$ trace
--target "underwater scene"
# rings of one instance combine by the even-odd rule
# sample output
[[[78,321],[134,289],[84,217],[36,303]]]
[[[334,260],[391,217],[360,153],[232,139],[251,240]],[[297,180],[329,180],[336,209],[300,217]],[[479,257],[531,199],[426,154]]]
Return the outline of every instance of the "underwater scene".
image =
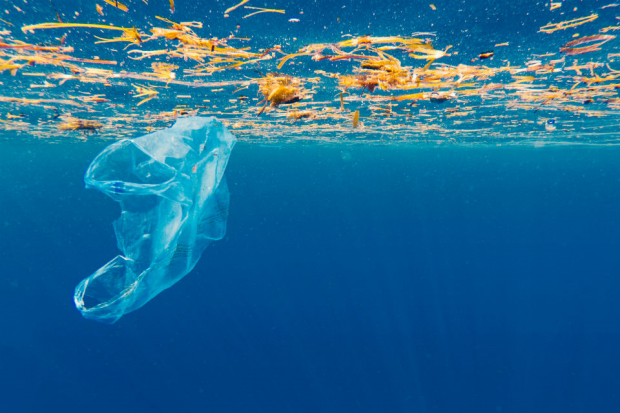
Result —
[[[620,408],[620,41],[620,5],[608,1],[372,0],[4,0],[0,12],[0,412],[255,412],[618,413]]]

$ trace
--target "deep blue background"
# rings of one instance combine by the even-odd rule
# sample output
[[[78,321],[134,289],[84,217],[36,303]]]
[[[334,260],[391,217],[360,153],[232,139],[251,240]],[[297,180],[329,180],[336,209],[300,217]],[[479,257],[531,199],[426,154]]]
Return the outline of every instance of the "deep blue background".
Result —
[[[599,412],[620,412],[620,281],[619,272],[620,148],[576,146],[554,147],[315,146],[291,145],[280,148],[238,144],[226,172],[232,195],[227,238],[209,247],[193,273],[140,309],[110,326],[82,319],[71,303],[74,285],[118,254],[111,224],[118,214],[119,206],[96,191],[83,189],[83,174],[90,160],[106,145],[102,143],[2,143],[0,159],[0,412],[171,412]]]
[[[210,246],[194,271],[178,284],[111,327],[82,319],[72,304],[74,285],[118,254],[111,224],[120,208],[100,193],[83,189],[83,172],[105,143],[12,142],[12,136],[3,134],[0,144],[0,412],[266,412],[454,412],[617,413],[620,409],[620,163],[620,148],[577,146],[552,147],[316,146],[288,145],[283,148],[238,144],[227,171],[232,203],[227,238]],[[106,17],[99,17],[92,1],[54,1],[66,21],[108,23],[148,30],[157,14],[177,21],[200,20],[206,24],[200,35],[226,37],[240,24],[238,35],[253,37],[252,47],[282,46],[288,53],[312,42],[335,42],[344,34],[386,36],[433,30],[437,49],[451,45],[460,53],[441,61],[450,64],[466,63],[497,43],[509,41],[511,47],[497,48],[489,66],[520,64],[540,53],[555,52],[575,35],[595,35],[601,27],[617,24],[618,9],[598,9],[612,0],[569,1],[551,13],[547,3],[489,1],[284,1],[252,2],[249,6],[287,8],[287,15],[269,14],[242,20],[247,11],[237,10],[226,20],[220,14],[237,0],[202,2],[176,0],[176,13],[170,14],[166,2],[126,0],[132,11],[125,14],[104,4]],[[3,19],[13,22],[13,36],[29,42],[55,41],[65,30],[20,34],[19,25],[56,20],[48,0],[14,3],[27,12],[19,13],[5,2]],[[91,30],[71,29],[67,41],[80,54],[124,61],[126,70],[142,71],[147,63],[128,61],[120,45],[101,53]],[[545,24],[581,17],[600,12],[597,22],[548,35],[537,32]],[[287,73],[303,75],[323,67],[301,59],[286,65]],[[15,82],[32,80],[1,73],[2,95],[10,95]],[[589,54],[579,61],[602,60],[617,47],[611,41],[600,54]],[[65,83],[71,94],[88,89]]]

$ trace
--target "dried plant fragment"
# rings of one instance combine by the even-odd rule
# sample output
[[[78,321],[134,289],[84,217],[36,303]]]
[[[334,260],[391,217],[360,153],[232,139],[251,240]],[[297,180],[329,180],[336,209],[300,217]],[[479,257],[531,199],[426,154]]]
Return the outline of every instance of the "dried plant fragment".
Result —
[[[229,8],[225,10],[224,14],[226,15],[230,12],[243,5],[250,1],[251,0],[242,0],[241,2],[236,5]]]
[[[103,124],[97,121],[69,117],[63,123],[59,125],[59,129],[65,131],[73,131],[77,130],[97,132],[101,128],[103,127]]]
[[[580,18],[562,22],[558,23],[550,23],[540,28],[539,32],[552,33],[559,30],[564,30],[571,27],[575,27],[595,20],[598,18],[598,14],[592,14],[592,15]]]
[[[121,3],[116,0],[103,0],[103,1],[112,6],[122,11],[127,12],[128,12],[128,7],[125,5]]]
[[[560,52],[565,53],[570,56],[571,55],[577,55],[601,50],[600,46],[616,37],[612,35],[594,35],[592,36],[588,36],[575,40],[569,42],[560,48]],[[590,43],[597,42],[588,46],[574,47],[576,46]]]
[[[160,93],[153,89],[153,87],[149,87],[138,85],[133,85],[133,86],[138,94],[133,96],[137,98],[140,97],[146,97],[140,101],[136,106],[139,106],[156,97],[157,97],[158,93]]]
[[[269,73],[268,75],[258,80],[259,91],[265,98],[259,103],[266,102],[258,114],[262,113],[269,103],[272,107],[276,107],[282,104],[288,104],[298,102],[303,99],[305,95],[303,85],[300,79],[290,76],[274,73]]]

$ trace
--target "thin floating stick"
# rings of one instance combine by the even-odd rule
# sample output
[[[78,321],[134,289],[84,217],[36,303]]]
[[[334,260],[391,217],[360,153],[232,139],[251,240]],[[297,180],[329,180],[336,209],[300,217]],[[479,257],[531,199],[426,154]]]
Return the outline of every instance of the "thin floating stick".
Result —
[[[584,17],[558,23],[550,23],[540,28],[539,32],[552,33],[559,30],[563,30],[568,28],[573,27],[596,20],[598,17],[597,13],[592,15]]]
[[[277,11],[274,9],[269,9],[257,7],[249,6],[244,6],[244,9],[262,10],[271,11]],[[283,10],[280,12],[284,12],[284,10]]]
[[[78,27],[95,28],[107,30],[116,30],[123,31],[123,36],[115,39],[103,39],[104,42],[119,41],[126,41],[138,44],[142,43],[142,39],[140,34],[135,27],[131,28],[126,28],[94,24],[70,23],[43,23],[39,24],[31,25],[21,27],[24,34],[28,31],[38,29],[66,28],[73,27]]]
[[[285,10],[270,9],[266,9],[262,8],[245,6],[244,8],[246,9],[250,9],[259,10],[255,12],[247,15],[242,18],[244,19],[260,13],[270,12],[277,13],[285,14]]]
[[[243,0],[238,4],[225,10],[224,14],[228,14],[230,12],[243,5],[244,4],[245,4],[250,0]]]
[[[50,0],[50,5],[51,3],[52,8],[56,15],[59,22],[62,23],[64,23],[63,22],[57,10],[53,1],[54,0]]]
[[[110,30],[118,30],[122,31],[133,30],[114,26],[106,25],[93,24],[71,23],[41,23],[39,24],[23,26],[21,31],[26,32],[30,30],[60,28],[79,27],[96,28]]]
[[[560,52],[565,53],[570,56],[571,55],[577,55],[601,50],[600,46],[616,37],[612,35],[594,35],[592,36],[588,36],[569,42],[560,48]],[[592,43],[587,46],[577,47],[573,47],[580,45],[590,43]]]
[[[562,5],[562,3],[560,2],[551,2],[550,5],[550,10],[553,10],[561,7]]]
[[[281,60],[277,67],[278,71],[289,59],[299,56],[306,55],[309,53],[305,53],[296,53],[288,55],[281,59]]]
[[[115,0],[105,0],[103,1],[114,7],[122,11],[127,12],[128,12],[128,7],[125,5]]]

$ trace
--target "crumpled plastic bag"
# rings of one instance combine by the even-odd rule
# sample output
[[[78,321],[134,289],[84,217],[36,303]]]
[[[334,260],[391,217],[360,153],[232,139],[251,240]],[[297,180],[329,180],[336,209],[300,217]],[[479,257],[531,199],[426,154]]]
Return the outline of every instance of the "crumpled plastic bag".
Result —
[[[134,139],[115,142],[102,151],[91,163],[85,175],[86,187],[94,187],[121,204],[122,214],[114,223],[118,246],[122,253],[79,284],[75,290],[74,301],[77,308],[85,318],[112,324],[124,315],[141,307],[162,291],[176,283],[193,269],[205,248],[214,240],[222,239],[225,234],[229,203],[229,195],[224,175],[228,159],[237,139],[214,117],[192,117],[179,119],[174,126]]]

